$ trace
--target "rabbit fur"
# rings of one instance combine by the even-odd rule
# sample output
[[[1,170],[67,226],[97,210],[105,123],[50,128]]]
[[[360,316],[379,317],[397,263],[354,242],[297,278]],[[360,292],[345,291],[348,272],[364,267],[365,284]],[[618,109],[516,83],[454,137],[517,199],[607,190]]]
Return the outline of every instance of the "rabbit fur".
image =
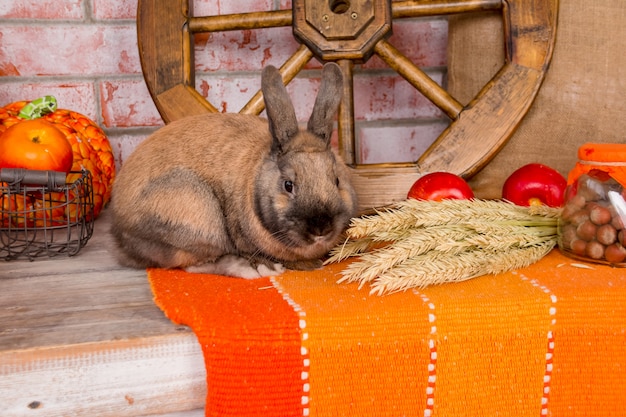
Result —
[[[306,130],[299,128],[294,109],[278,69],[268,66],[262,72],[262,90],[266,107],[267,119],[252,115],[214,113],[184,118],[162,127],[140,144],[124,163],[116,178],[112,193],[112,233],[119,251],[120,264],[137,268],[157,267],[251,278],[279,274],[285,269],[314,269],[322,266],[321,258],[333,247],[357,210],[357,200],[347,168],[330,144],[334,119],[341,97],[343,79],[339,67],[333,63],[324,65],[320,88]]]

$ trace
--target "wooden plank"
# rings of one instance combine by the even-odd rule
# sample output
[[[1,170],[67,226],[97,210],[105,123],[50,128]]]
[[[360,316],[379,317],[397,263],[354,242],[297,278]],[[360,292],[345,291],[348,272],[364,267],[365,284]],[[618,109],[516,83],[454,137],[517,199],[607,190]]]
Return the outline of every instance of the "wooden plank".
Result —
[[[24,350],[2,351],[0,355],[0,415],[17,417],[39,415],[48,417],[65,416],[95,416],[106,417],[137,416],[157,414],[202,408],[206,397],[205,372],[202,354],[194,335],[188,333],[176,337],[160,336],[149,338],[37,348]]]
[[[65,344],[91,343],[119,339],[139,338],[157,335],[177,335],[181,332],[180,327],[172,324],[154,304],[145,271],[120,267],[115,260],[112,240],[109,231],[109,216],[106,209],[95,223],[93,236],[79,254],[73,257],[62,256],[30,262],[26,260],[11,261],[3,264],[0,273],[0,351],[20,348],[24,349]]]
[[[195,417],[201,415],[206,395],[205,370],[202,352],[195,336],[187,327],[174,325],[154,304],[145,271],[124,268],[116,264],[109,227],[109,214],[106,209],[96,222],[93,236],[79,254],[73,257],[62,256],[34,261],[20,260],[2,263],[0,270],[0,399],[0,416],[7,416],[140,416],[173,414],[169,417]]]

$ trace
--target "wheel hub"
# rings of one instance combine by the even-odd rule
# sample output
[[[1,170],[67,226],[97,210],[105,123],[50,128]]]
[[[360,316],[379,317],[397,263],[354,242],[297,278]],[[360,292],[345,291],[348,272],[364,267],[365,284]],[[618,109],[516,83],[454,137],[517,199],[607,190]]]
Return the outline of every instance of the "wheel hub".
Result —
[[[321,61],[332,61],[344,59],[360,62],[364,62],[372,55],[375,45],[382,39],[390,35],[392,26],[390,0],[293,0],[293,32],[295,37],[309,48]]]

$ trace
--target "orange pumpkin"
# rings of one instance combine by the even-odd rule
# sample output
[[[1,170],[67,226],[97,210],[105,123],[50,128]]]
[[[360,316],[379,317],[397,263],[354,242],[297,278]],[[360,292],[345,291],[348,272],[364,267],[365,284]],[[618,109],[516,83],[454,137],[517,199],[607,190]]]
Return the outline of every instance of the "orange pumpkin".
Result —
[[[84,169],[90,171],[92,177],[94,200],[94,216],[97,217],[110,199],[112,184],[115,177],[115,164],[111,146],[105,133],[96,123],[80,113],[63,109],[57,109],[42,116],[42,119],[53,124],[59,130],[63,133],[71,145],[73,153],[73,160],[72,171],[80,171]],[[30,101],[18,101],[0,108],[0,134],[10,127],[25,120],[18,116],[23,107],[27,105]]]

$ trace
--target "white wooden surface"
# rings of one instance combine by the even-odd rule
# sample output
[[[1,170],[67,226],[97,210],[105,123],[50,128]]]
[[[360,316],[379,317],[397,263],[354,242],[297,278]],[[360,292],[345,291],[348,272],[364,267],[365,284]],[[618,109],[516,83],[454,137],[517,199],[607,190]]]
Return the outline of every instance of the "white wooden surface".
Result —
[[[112,256],[106,211],[97,221],[93,237],[77,256],[29,261],[0,261],[0,417],[40,416],[88,416],[109,417],[135,416],[202,417],[206,393],[205,374],[202,352],[193,332],[183,326],[176,326],[166,318],[153,302],[145,271],[119,267]]]

